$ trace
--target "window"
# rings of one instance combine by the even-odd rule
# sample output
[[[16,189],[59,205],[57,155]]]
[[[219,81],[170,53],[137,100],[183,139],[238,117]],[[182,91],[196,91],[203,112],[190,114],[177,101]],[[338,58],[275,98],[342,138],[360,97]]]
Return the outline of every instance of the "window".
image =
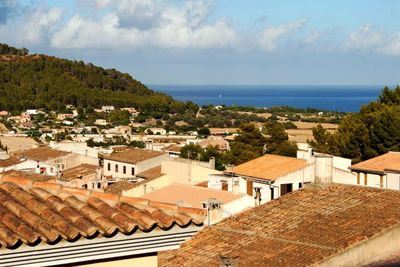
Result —
[[[299,189],[303,187],[303,183],[300,182],[299,185]]]
[[[271,200],[275,199],[274,198],[274,189],[275,191],[274,187],[270,187],[271,193]]]
[[[111,163],[108,163],[107,166],[108,171],[111,171]]]
[[[115,164],[115,172],[118,173],[118,164]]]
[[[101,187],[101,183],[97,183],[97,188],[100,189]]]
[[[281,189],[280,187],[281,194],[280,194],[281,196],[291,192],[293,191],[293,185],[291,184],[281,184]]]
[[[126,174],[126,166],[123,166],[123,174]]]
[[[133,166],[131,169],[131,174],[132,176],[135,175],[135,168]]]

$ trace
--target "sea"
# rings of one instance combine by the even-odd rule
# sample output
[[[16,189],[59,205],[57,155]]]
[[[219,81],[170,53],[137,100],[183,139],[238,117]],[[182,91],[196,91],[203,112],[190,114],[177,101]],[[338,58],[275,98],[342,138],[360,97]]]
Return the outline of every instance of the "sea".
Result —
[[[214,105],[267,107],[278,106],[288,106],[302,108],[313,108],[330,111],[349,112],[358,112],[361,106],[377,99],[381,92],[384,86],[316,86],[294,85],[296,86],[270,85],[263,86],[261,85],[158,85],[149,85],[153,90],[165,93],[180,101],[191,101],[201,106],[210,104]]]

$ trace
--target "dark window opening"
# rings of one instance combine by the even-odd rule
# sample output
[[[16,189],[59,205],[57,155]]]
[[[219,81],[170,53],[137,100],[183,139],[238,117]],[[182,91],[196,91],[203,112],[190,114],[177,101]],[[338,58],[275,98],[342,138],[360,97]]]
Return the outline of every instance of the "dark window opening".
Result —
[[[281,184],[281,196],[291,192],[293,191],[293,184]]]

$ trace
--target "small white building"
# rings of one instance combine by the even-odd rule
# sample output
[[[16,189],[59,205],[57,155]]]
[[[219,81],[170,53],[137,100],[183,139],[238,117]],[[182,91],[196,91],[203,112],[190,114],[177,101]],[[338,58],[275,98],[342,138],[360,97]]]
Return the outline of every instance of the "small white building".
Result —
[[[351,166],[348,168],[356,174],[354,178],[347,183],[351,184],[363,185],[365,186],[383,188],[389,189],[400,190],[400,152],[396,152],[390,151],[390,152],[368,160],[360,162]]]
[[[121,179],[136,180],[136,174],[161,165],[161,163],[167,156],[167,154],[162,152],[134,148],[132,149],[127,149],[121,152],[117,152],[105,157],[104,159],[103,170],[104,175],[112,179],[117,181]]]
[[[102,126],[106,126],[107,125],[107,121],[104,119],[96,119],[94,123],[96,125]]]
[[[110,113],[111,111],[115,110],[114,106],[108,105],[110,106],[102,106],[101,110],[106,113]]]
[[[31,115],[37,115],[38,113],[37,109],[27,109],[26,112],[26,114]]]
[[[208,185],[209,188],[220,189],[227,191],[245,193],[257,199],[259,204],[262,204],[303,187],[304,184],[313,182],[314,178],[314,165],[307,162],[306,160],[282,156],[267,154],[263,156],[234,167],[225,171],[223,175],[210,175]]]

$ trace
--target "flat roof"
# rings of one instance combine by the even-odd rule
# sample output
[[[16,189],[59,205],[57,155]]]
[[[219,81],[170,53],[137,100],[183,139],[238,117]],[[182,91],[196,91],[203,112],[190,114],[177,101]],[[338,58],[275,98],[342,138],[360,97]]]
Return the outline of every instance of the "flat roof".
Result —
[[[193,207],[196,208],[202,208],[202,202],[206,202],[210,198],[215,198],[223,203],[228,203],[235,200],[245,196],[245,194],[235,194],[231,192],[213,189],[208,188],[200,186],[190,185],[174,183],[170,185],[154,191],[144,195],[143,197],[148,199],[154,201],[164,202],[172,204],[181,203],[180,205]]]

